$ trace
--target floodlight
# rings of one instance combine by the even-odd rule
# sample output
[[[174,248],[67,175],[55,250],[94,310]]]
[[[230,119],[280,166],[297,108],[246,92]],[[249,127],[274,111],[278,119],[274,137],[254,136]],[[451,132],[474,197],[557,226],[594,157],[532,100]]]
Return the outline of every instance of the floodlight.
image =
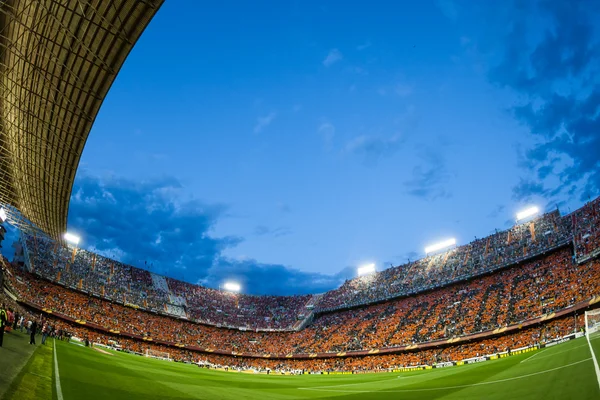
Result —
[[[456,244],[456,240],[455,238],[451,238],[441,242],[425,247],[425,253],[428,254],[452,246]]]
[[[7,215],[5,210],[2,206],[0,209],[0,223],[2,223],[7,220]]]
[[[67,233],[64,234],[64,238],[66,241],[75,245],[78,245],[80,241],[80,237],[73,234],[67,232]]]
[[[235,292],[239,292],[241,289],[241,285],[235,282],[226,282],[224,285],[224,289],[228,291]]]
[[[539,213],[540,209],[536,206],[533,206],[523,210],[516,215],[516,220],[519,221],[530,217],[535,215]]]
[[[363,276],[371,274],[375,272],[375,264],[373,263],[359,267],[357,270],[358,276]]]

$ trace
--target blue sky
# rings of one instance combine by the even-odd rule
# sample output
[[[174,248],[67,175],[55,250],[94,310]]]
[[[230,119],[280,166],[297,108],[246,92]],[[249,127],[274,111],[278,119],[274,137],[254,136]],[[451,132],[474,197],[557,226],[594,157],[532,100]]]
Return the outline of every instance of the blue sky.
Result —
[[[69,228],[82,234],[84,246],[138,265],[151,264],[154,271],[215,287],[227,278],[242,280],[245,292],[280,294],[318,292],[336,287],[362,263],[375,262],[380,269],[422,256],[424,246],[452,235],[462,244],[510,225],[517,210],[531,203],[567,211],[598,194],[600,141],[598,69],[599,49],[596,2],[525,1],[481,2],[450,0],[411,2],[372,1],[367,3],[334,1],[215,2],[166,1],[131,53],[104,102],[84,150],[69,212]]]

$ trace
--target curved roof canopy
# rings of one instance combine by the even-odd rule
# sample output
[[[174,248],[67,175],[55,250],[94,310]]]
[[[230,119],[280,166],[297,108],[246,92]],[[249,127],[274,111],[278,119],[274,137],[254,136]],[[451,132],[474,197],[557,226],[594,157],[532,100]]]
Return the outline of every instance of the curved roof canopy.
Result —
[[[20,212],[20,219],[11,218],[12,222],[30,223],[56,239],[66,230],[68,206],[77,167],[88,135],[104,98],[131,49],[164,0],[0,0],[0,202]]]

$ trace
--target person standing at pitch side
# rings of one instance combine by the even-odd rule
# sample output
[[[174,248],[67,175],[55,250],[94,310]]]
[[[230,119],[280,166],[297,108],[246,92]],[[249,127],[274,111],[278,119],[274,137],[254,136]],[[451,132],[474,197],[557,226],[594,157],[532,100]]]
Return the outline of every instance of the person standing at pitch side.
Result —
[[[38,325],[36,320],[33,320],[31,325],[30,338],[30,343],[28,344],[31,344],[35,345],[35,336],[37,329],[37,327]]]
[[[0,347],[2,347],[3,343],[3,338],[4,334],[5,326],[7,323],[8,317],[7,319],[7,314],[4,303],[2,304],[0,308]]]

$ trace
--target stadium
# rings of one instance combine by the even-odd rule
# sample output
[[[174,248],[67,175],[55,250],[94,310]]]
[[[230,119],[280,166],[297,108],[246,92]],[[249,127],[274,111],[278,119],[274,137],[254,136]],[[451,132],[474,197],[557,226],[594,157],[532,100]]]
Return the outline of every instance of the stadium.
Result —
[[[7,0],[0,5],[1,147],[0,220],[19,229],[14,260],[2,258],[2,289],[4,344],[0,350],[0,395],[8,399],[144,398],[181,399],[438,398],[557,398],[600,399],[600,198],[591,199],[575,211],[544,210],[532,205],[517,214],[511,227],[460,245],[454,238],[426,247],[424,257],[377,272],[374,265],[364,265],[338,288],[317,294],[286,296],[244,294],[237,282],[228,282],[220,289],[194,284],[130,265],[80,247],[80,238],[67,230],[67,214],[78,164],[96,115],[127,56],[162,4],[162,0],[42,1]],[[27,338],[38,330],[46,346],[26,346]]]

